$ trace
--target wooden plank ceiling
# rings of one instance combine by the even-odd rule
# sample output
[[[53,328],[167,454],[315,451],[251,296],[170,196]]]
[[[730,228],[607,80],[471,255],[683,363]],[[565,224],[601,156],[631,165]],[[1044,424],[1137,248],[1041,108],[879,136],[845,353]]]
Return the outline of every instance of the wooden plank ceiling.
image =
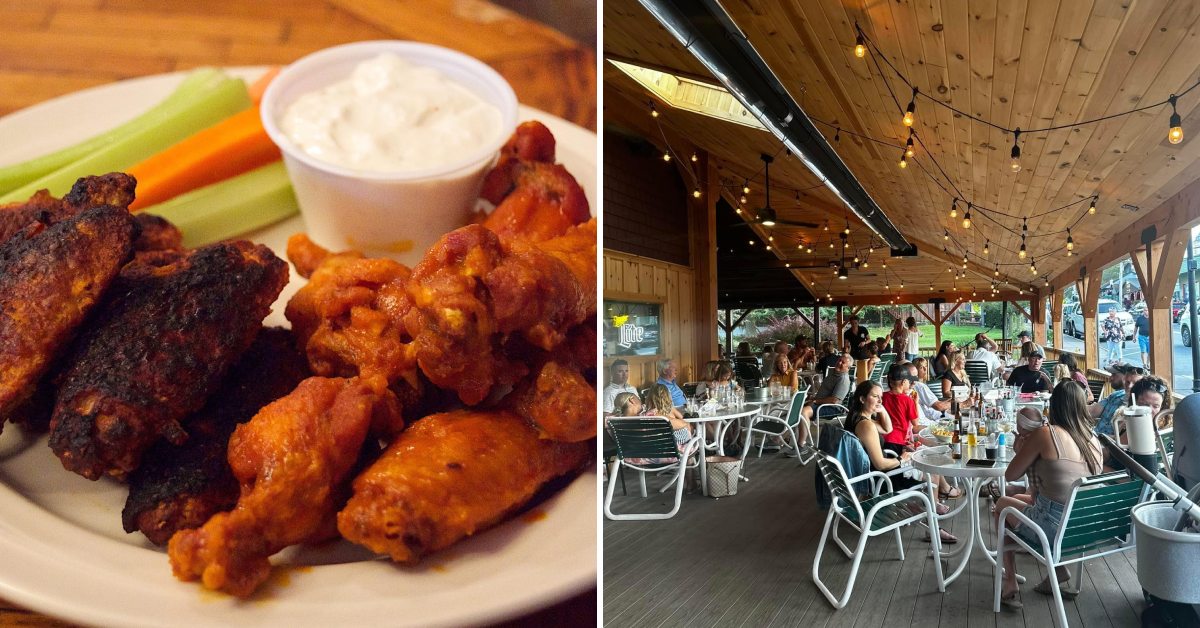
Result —
[[[877,247],[870,273],[851,271],[849,279],[837,282],[826,269],[794,271],[815,294],[838,298],[901,294],[908,300],[926,295],[951,299],[974,290],[984,299],[998,263],[1006,291],[1038,286],[1076,260],[1066,257],[1064,230],[1087,212],[1087,198],[1099,194],[1096,216],[1085,216],[1072,233],[1076,255],[1090,252],[1200,176],[1199,89],[1178,100],[1186,138],[1178,146],[1167,143],[1169,106],[1076,128],[1020,136],[1022,169],[1016,174],[1008,168],[1012,136],[918,98],[914,129],[923,141],[907,169],[898,168],[900,150],[852,135],[857,134],[902,146],[909,135],[899,119],[912,93],[881,61],[882,76],[871,61],[853,56],[857,22],[890,61],[925,94],[1006,128],[1040,128],[1102,117],[1164,99],[1200,81],[1200,1],[1030,0],[915,1],[813,0],[768,3],[740,1],[724,3],[734,20],[809,116],[845,129],[835,141],[835,128],[817,125],[892,221],[923,252],[918,258],[886,259]],[[745,216],[764,203],[760,153],[779,154],[782,145],[768,132],[658,105],[661,116],[652,122],[648,112],[651,94],[608,62],[604,66],[605,122],[639,130],[652,142],[707,150],[725,184],[724,196],[736,204],[744,179],[751,179]],[[775,227],[771,232],[783,257],[819,268],[841,253],[827,244],[848,219],[841,203],[796,159],[781,154],[771,168],[771,204],[783,220],[817,223],[820,228]],[[604,7],[604,56],[711,83],[719,84],[636,0],[606,0]],[[1011,216],[976,210],[970,230],[948,214],[954,195]],[[871,240],[869,229],[850,218],[850,251],[865,254]],[[1029,217],[1027,249],[1037,260],[1037,276],[1018,257],[1022,217]],[[956,279],[965,252],[971,256],[967,279]],[[930,152],[942,164],[948,183],[928,157]],[[1077,201],[1081,204],[1061,211],[1047,211]]]

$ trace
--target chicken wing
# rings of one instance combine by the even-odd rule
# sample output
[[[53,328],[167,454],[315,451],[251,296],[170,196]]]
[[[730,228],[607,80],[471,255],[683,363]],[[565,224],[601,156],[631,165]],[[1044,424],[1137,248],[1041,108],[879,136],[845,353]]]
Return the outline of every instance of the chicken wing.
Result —
[[[111,294],[67,356],[51,422],[50,446],[66,468],[93,480],[106,473],[121,477],[136,468],[145,450],[161,437],[180,445],[187,437],[180,421],[201,407],[231,366],[250,344],[287,279],[287,266],[266,247],[245,242],[225,242],[148,263],[139,260],[126,266],[112,287]]]
[[[110,206],[125,209],[134,200],[135,179],[123,173],[112,173],[105,175],[80,178],[62,199],[53,198],[47,190],[41,190],[28,200],[0,206],[0,244],[30,224],[39,221],[48,224],[54,224],[75,216],[82,211],[93,207]]]
[[[179,446],[160,440],[147,451],[139,467],[129,476],[129,494],[122,515],[125,532],[141,531],[153,544],[164,545],[177,530],[199,527],[216,513],[233,509],[239,494],[239,487],[227,460],[227,443],[237,425],[248,421],[264,406],[290,393],[308,374],[306,359],[296,348],[290,331],[280,328],[268,328],[260,331],[255,341],[229,373],[218,390],[199,412],[186,420],[187,441]]]
[[[547,352],[562,342],[569,328],[593,317],[595,310],[595,220],[571,229],[561,237],[534,244],[519,238],[506,247],[493,232],[478,225],[465,226],[444,236],[415,268],[407,285],[411,305],[404,319],[420,368],[435,385],[455,390],[464,403],[475,405],[486,398],[493,386],[513,384],[528,371],[527,366],[504,355],[503,344],[511,333],[520,335]]]
[[[551,131],[539,121],[527,121],[520,124],[501,149],[496,165],[486,173],[481,189],[480,196],[494,205],[498,205],[517,186],[515,168],[521,162],[532,162],[555,163],[556,140]]]
[[[395,399],[375,380],[312,377],[303,381],[291,394],[264,407],[250,422],[237,427],[229,443],[228,461],[242,488],[236,507],[230,512],[215,515],[199,529],[178,531],[171,539],[167,549],[175,577],[187,581],[199,579],[205,587],[243,597],[249,595],[269,576],[271,555],[320,531],[323,520],[342,505],[338,495],[362,448],[373,415],[396,412]]]
[[[35,222],[0,245],[0,423],[31,397],[39,380],[47,371],[131,255],[135,226],[126,210],[113,207],[97,207],[49,227]],[[23,410],[15,414],[25,415],[33,412]]]
[[[408,564],[499,522],[524,503],[547,481],[581,468],[592,454],[587,443],[562,443],[545,440],[521,418],[507,412],[457,411],[425,417],[415,423],[390,445],[383,455],[354,481],[354,494],[338,516],[338,528],[345,539]]]
[[[314,374],[326,376],[382,375],[391,383],[403,379],[411,388],[418,388],[413,351],[407,346],[410,339],[400,322],[407,311],[409,303],[404,287],[411,271],[406,267],[389,259],[369,259],[354,251],[333,254],[323,249],[301,234],[289,239],[288,255],[301,273],[310,277],[310,281],[290,300],[285,312],[309,358]]]

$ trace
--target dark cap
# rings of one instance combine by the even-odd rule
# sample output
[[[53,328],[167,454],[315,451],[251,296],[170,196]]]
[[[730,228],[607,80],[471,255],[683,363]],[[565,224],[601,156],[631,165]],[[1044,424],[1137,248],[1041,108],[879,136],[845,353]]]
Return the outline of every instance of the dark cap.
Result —
[[[1045,355],[1041,348],[1034,346],[1030,351],[1027,357],[1038,357],[1044,359]]]
[[[1030,338],[1031,334],[1027,331],[1022,331],[1018,334],[1018,338]]]

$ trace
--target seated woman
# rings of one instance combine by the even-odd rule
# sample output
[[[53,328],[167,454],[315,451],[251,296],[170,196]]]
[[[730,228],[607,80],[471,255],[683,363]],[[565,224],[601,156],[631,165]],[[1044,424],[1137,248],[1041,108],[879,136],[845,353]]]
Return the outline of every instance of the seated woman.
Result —
[[[1065,367],[1067,375],[1072,380],[1077,382],[1084,387],[1088,404],[1094,403],[1095,399],[1085,374],[1079,369],[1076,361],[1073,355],[1068,353],[1062,353],[1060,356],[1060,362],[1056,370],[1061,367]]]
[[[735,357],[755,357],[750,347],[750,343],[746,341],[741,341],[736,350]]]
[[[892,421],[882,403],[883,389],[876,381],[866,380],[858,384],[851,398],[844,429],[854,434],[861,443],[870,461],[872,470],[886,472],[895,470],[910,458],[912,452],[902,451],[899,458],[885,457],[884,452],[887,448],[884,441],[885,436],[893,431]],[[891,476],[892,485],[895,491],[920,485],[920,481],[900,475]],[[941,536],[944,543],[957,543],[957,538],[943,529]],[[943,504],[937,503],[938,514],[945,514],[949,509]]]
[[[771,380],[775,381],[784,386],[790,386],[796,369],[788,356],[789,349],[788,344],[784,341],[778,341],[774,348],[774,368],[772,373]]]
[[[1167,382],[1161,378],[1151,375],[1147,375],[1135,382],[1130,390],[1138,406],[1149,406],[1152,416],[1156,415],[1162,410],[1171,408],[1172,397]],[[1159,418],[1158,429],[1164,429],[1172,427],[1172,416]]]
[[[674,436],[677,446],[681,449],[692,437],[691,425],[685,421],[681,412],[673,405],[670,393],[666,386],[659,384],[655,384],[647,391],[645,407],[643,411],[643,416],[652,416],[665,417],[669,420],[674,431]]]
[[[640,397],[636,393],[630,392],[623,392],[616,395],[614,399],[614,415],[622,417],[631,417],[640,415],[642,411],[643,407]]]
[[[733,376],[733,370],[731,365],[727,362],[716,362],[711,374],[706,380],[699,383],[696,389],[696,397],[700,398],[704,396],[716,396],[720,391],[725,390],[732,392],[740,389],[740,385]]]
[[[952,341],[948,340],[944,340],[941,344],[937,353],[931,365],[934,377],[941,377],[944,372],[951,367],[953,360],[953,355],[958,352]]]
[[[1005,480],[1013,481],[1028,473],[1029,489],[1025,495],[1003,497],[997,500],[995,511],[999,513],[1005,508],[1011,506],[1019,509],[1051,538],[1057,533],[1073,483],[1077,480],[1102,471],[1102,452],[1099,440],[1093,435],[1083,389],[1072,381],[1063,381],[1056,386],[1050,399],[1049,424],[1033,431],[1024,440],[1005,473]],[[1004,553],[1004,575],[1001,600],[1007,606],[1019,608],[1014,552],[1010,550]],[[1048,578],[1034,588],[1039,593],[1050,594],[1052,590]],[[1066,583],[1070,577],[1066,568],[1060,567],[1055,575],[1060,583]],[[1019,525],[1010,519],[997,525]]]
[[[792,363],[793,368],[798,371],[811,370],[816,360],[816,353],[814,349],[809,346],[807,337],[801,336],[797,336],[795,345],[789,354],[789,359]]]
[[[941,375],[941,390],[943,399],[951,399],[952,388],[958,386],[969,386],[969,378],[965,370],[965,355],[961,352],[955,352],[951,361],[951,365]]]

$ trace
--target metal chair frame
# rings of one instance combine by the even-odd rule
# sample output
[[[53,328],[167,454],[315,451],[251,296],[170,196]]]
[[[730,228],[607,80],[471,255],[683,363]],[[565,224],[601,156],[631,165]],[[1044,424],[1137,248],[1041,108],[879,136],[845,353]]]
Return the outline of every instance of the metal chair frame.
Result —
[[[617,449],[617,454],[609,470],[609,483],[604,504],[605,517],[614,520],[655,520],[672,518],[681,507],[685,470],[697,464],[688,465],[690,458],[700,450],[702,439],[698,434],[693,436],[685,446],[682,453],[676,448],[673,432],[669,419],[662,417],[615,417],[607,420]],[[656,473],[676,468],[675,477],[659,491],[663,492],[675,485],[674,506],[668,513],[642,513],[614,514],[611,508],[616,482],[612,480],[622,468],[629,468],[638,471],[642,498],[647,497],[646,473]],[[626,459],[659,458],[670,461],[659,464],[648,465],[631,463]]]

